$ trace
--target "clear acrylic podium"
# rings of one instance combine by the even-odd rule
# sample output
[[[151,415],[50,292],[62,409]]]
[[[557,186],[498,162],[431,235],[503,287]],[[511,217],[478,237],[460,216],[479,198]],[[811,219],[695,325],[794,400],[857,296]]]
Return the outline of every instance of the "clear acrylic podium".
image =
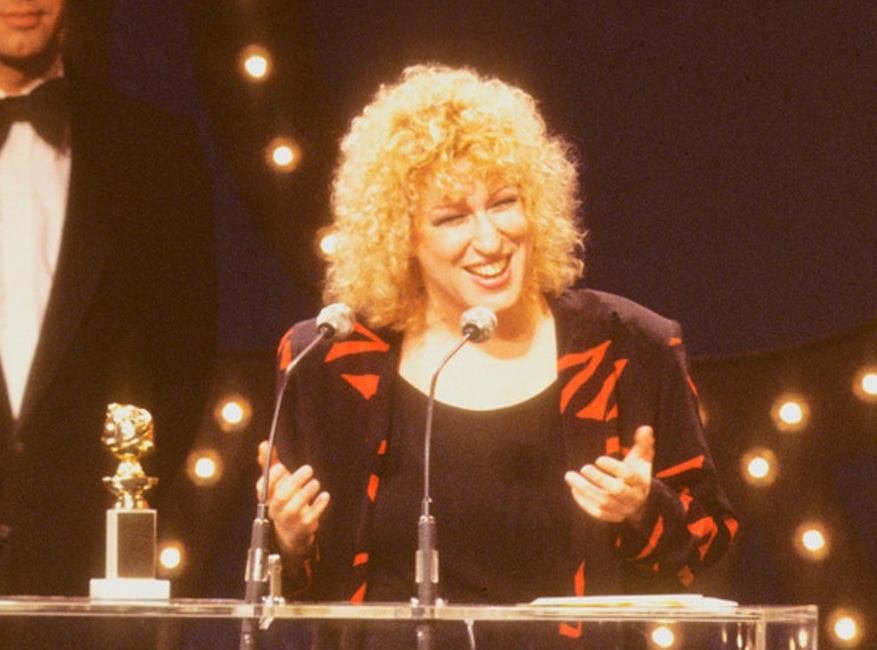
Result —
[[[414,625],[425,622],[437,625],[463,626],[470,630],[489,625],[568,625],[586,640],[609,627],[641,639],[643,648],[671,647],[675,650],[731,649],[738,650],[811,650],[817,648],[818,611],[816,606],[712,606],[708,603],[694,607],[684,606],[609,602],[584,604],[492,606],[440,604],[431,608],[404,603],[370,604],[281,602],[250,605],[241,600],[211,599],[182,599],[159,602],[118,601],[106,602],[85,598],[33,597],[0,597],[0,628],[5,618],[50,617],[57,620],[66,617],[107,617],[121,619],[165,619],[184,624],[186,620],[209,619],[226,626],[227,634],[232,638],[242,619],[258,619],[266,630],[281,625],[308,625],[315,621],[331,621],[342,625],[346,622],[367,621],[390,625]],[[656,632],[660,627],[664,634],[672,634],[673,645],[662,646]]]

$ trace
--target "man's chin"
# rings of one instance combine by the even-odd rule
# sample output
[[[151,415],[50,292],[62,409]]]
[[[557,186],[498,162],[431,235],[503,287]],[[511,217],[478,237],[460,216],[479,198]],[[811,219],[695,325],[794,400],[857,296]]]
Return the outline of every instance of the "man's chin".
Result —
[[[0,53],[0,66],[8,70],[18,72],[23,78],[34,79],[45,76],[54,65],[59,55],[57,48],[37,48],[30,44],[17,47],[5,47]]]

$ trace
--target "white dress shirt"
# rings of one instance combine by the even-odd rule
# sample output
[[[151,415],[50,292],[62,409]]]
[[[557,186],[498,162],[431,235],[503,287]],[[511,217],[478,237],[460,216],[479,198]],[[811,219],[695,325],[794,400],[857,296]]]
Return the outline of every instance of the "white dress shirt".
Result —
[[[19,415],[55,273],[67,203],[71,159],[69,147],[64,151],[57,150],[40,138],[29,123],[17,122],[12,125],[5,143],[0,150],[0,358],[14,417]],[[25,92],[30,92],[44,80],[34,82]]]

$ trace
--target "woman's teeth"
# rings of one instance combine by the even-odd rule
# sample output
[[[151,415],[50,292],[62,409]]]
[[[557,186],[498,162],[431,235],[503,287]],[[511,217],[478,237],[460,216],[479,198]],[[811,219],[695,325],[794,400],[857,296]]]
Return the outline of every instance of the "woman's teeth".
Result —
[[[503,258],[503,259],[487,264],[475,265],[467,267],[467,271],[477,276],[484,278],[490,278],[501,274],[506,268],[508,264],[508,258]]]

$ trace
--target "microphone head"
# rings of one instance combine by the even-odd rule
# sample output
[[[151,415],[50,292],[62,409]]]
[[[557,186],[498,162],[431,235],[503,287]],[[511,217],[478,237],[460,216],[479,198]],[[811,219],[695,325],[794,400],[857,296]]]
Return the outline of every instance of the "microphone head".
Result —
[[[493,311],[486,307],[482,306],[477,306],[469,309],[462,314],[461,321],[461,328],[464,335],[468,335],[470,341],[477,343],[483,342],[489,339],[494,333],[497,327],[497,318]]]
[[[354,315],[351,309],[346,305],[342,303],[334,303],[323,308],[317,316],[316,323],[316,328],[324,333],[325,338],[339,340],[347,338],[353,330],[354,324]]]

